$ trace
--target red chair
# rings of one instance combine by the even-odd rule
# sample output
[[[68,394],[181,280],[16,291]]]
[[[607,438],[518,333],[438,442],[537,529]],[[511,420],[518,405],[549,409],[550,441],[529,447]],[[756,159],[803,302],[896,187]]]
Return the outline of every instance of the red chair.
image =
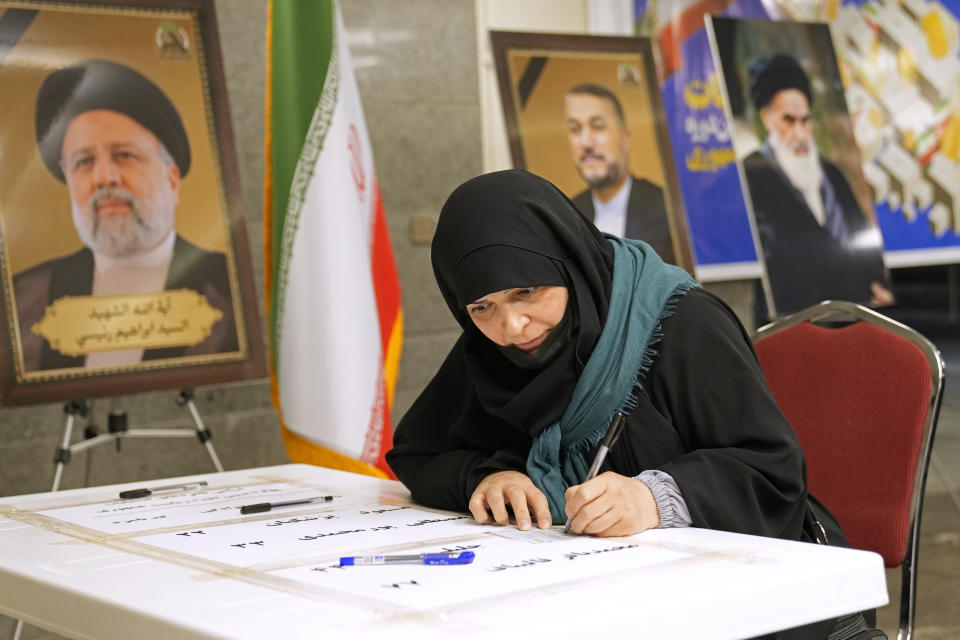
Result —
[[[924,489],[944,383],[944,365],[938,349],[915,330],[860,305],[838,301],[825,301],[760,328],[754,336],[754,345],[768,383],[780,407],[796,431],[806,454],[809,490],[835,514],[853,547],[879,552],[888,568],[901,566],[901,595],[898,640],[911,640],[915,620],[918,547]]]

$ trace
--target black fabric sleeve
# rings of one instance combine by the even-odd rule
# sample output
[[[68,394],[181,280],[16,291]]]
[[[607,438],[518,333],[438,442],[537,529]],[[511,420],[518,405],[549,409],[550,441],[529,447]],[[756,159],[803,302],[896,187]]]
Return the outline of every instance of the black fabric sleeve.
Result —
[[[400,481],[409,489],[414,500],[430,507],[461,511],[467,510],[470,497],[483,478],[496,471],[513,470],[525,473],[526,458],[530,445],[529,436],[485,412],[476,397],[462,357],[462,336],[454,346],[435,376],[401,420],[395,430],[393,447],[386,455],[386,460]]]
[[[662,322],[663,338],[658,347],[659,357],[648,373],[644,389],[654,407],[672,423],[687,452],[659,467],[676,480],[691,515],[693,526],[799,540],[807,492],[805,462],[797,436],[778,407],[764,379],[748,336],[732,311],[716,297],[698,288],[679,299],[675,312]]]

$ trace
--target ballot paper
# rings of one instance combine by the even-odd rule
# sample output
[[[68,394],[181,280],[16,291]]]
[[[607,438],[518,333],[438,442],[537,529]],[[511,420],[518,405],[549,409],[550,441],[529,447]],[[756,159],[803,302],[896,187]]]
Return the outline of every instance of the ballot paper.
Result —
[[[288,591],[292,582],[306,590],[327,589],[415,609],[441,607],[585,580],[619,570],[681,562],[691,557],[691,550],[667,549],[632,538],[598,538],[563,534],[562,529],[519,531],[513,526],[478,525],[469,515],[433,511],[399,502],[370,501],[370,496],[338,494],[335,486],[310,486],[279,482],[244,486],[197,489],[156,494],[137,499],[65,506],[37,513],[72,527],[77,536],[121,535],[128,551],[139,549],[155,558],[169,557],[173,561],[191,558],[191,566],[209,566],[211,573],[257,575],[263,584],[281,580]],[[381,566],[340,566],[340,556],[453,552],[474,551],[475,561],[464,565],[433,566],[413,564]],[[240,507],[251,503],[296,501],[321,494],[332,495],[332,500],[277,509],[250,516],[240,515]]]

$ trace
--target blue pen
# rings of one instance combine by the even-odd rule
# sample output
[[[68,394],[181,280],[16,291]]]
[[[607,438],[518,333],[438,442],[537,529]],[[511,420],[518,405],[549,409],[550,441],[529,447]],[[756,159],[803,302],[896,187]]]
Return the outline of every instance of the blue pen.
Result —
[[[344,557],[340,557],[340,566],[346,566],[404,564],[449,565],[460,565],[472,563],[476,555],[471,550],[457,553],[429,553],[409,555],[387,555]]]

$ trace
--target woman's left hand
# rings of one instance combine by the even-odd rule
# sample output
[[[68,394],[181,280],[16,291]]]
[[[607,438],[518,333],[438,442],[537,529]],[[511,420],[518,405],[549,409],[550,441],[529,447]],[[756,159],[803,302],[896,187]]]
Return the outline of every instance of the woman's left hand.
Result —
[[[655,500],[648,487],[639,480],[612,472],[605,472],[582,484],[573,486],[566,490],[566,515],[571,518],[571,531],[578,534],[586,534],[604,537],[632,535],[659,525],[659,515]]]

